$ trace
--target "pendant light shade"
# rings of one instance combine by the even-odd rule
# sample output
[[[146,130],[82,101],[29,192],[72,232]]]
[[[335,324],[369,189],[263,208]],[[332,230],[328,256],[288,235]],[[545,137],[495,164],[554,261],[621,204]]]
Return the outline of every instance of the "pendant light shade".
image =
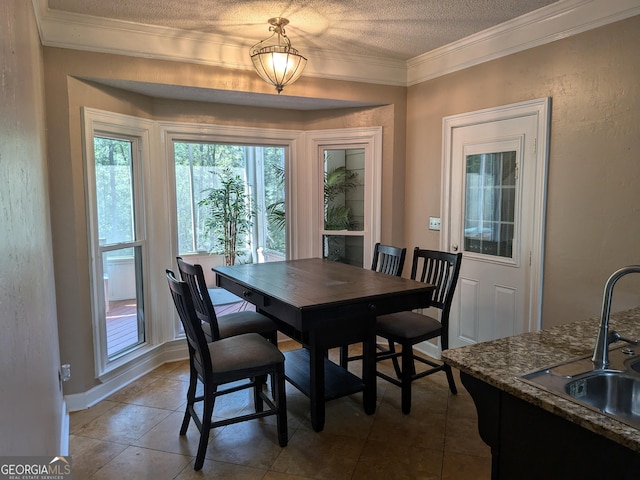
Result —
[[[279,95],[285,86],[294,82],[300,77],[307,63],[307,59],[291,46],[291,42],[286,35],[284,28],[289,22],[286,18],[276,17],[269,19],[270,25],[269,29],[272,33],[270,37],[254,45],[250,50],[250,54],[254,67],[261,78],[265,81],[275,86]],[[277,44],[275,41],[277,34]]]

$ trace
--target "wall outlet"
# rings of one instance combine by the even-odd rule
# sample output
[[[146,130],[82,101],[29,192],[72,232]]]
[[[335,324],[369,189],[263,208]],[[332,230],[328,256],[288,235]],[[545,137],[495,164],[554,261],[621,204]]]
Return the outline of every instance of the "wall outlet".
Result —
[[[440,217],[429,217],[429,230],[435,230],[440,231],[441,221]]]
[[[71,368],[69,364],[62,364],[61,366],[60,375],[62,382],[70,381],[71,377]]]

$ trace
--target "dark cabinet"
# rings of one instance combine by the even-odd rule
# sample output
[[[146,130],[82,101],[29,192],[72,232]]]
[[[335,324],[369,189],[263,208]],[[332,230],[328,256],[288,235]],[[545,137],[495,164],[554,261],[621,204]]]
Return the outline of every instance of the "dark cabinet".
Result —
[[[507,393],[465,373],[461,373],[462,383],[472,396],[477,408],[479,433],[484,442],[492,448],[492,480],[560,480],[578,479],[585,480],[640,480],[640,453],[634,451],[558,416]]]

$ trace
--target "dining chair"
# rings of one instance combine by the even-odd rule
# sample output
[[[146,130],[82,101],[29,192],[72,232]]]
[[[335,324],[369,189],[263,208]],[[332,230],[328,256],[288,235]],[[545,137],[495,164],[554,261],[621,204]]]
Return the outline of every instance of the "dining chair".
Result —
[[[388,245],[384,245],[378,242],[374,246],[372,261],[371,270],[382,273],[401,277],[406,255],[406,248],[404,248]],[[340,349],[340,365],[346,369],[349,361],[362,359],[362,355],[358,355],[350,357],[348,355],[348,346],[342,346]]]
[[[401,405],[404,414],[409,414],[411,409],[411,385],[413,381],[440,371],[445,372],[451,393],[456,394],[457,390],[450,366],[445,363],[439,363],[415,354],[413,350],[414,345],[427,340],[439,337],[441,349],[445,351],[448,347],[449,314],[461,266],[462,254],[422,249],[415,247],[413,257],[411,279],[435,285],[432,298],[431,306],[441,310],[440,320],[412,311],[407,311],[378,316],[376,322],[376,334],[388,341],[388,349],[377,354],[377,361],[392,359],[397,379],[377,370],[378,376],[401,388]],[[427,370],[416,372],[416,361],[429,366]],[[396,351],[395,344],[401,345],[401,351]],[[401,365],[397,361],[401,357]]]
[[[242,334],[209,342],[205,338],[201,321],[195,310],[190,289],[187,283],[177,279],[172,270],[165,270],[171,294],[185,332],[188,346],[190,367],[190,376],[185,413],[179,435],[185,435],[192,418],[200,433],[199,443],[194,466],[195,471],[202,469],[211,429],[253,419],[274,415],[277,419],[277,433],[279,445],[284,448],[288,442],[284,365],[284,356],[276,346],[257,333]],[[255,412],[212,421],[215,398],[248,388],[253,388],[254,406]],[[267,375],[271,375],[275,384],[271,398],[265,393],[265,380]],[[201,418],[195,406],[201,402],[203,405]],[[201,396],[196,394],[199,381],[203,387]]]
[[[406,248],[402,248],[389,245],[383,245],[379,242],[375,244],[373,253],[371,270],[395,276],[401,276],[406,256]]]
[[[203,324],[203,328],[207,341],[213,341],[245,333],[259,333],[277,346],[277,329],[275,323],[267,317],[255,311],[247,310],[217,316],[207,287],[202,266],[198,264],[191,264],[184,261],[181,257],[177,257],[178,268],[182,279],[188,284],[191,292],[196,313]]]

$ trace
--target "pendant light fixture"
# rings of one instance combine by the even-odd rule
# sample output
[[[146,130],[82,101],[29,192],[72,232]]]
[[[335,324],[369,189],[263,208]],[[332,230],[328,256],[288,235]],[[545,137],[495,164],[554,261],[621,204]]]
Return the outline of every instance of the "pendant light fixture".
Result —
[[[254,67],[261,78],[265,81],[275,86],[279,95],[285,86],[294,82],[299,78],[303,71],[307,62],[306,58],[293,48],[284,28],[289,22],[286,18],[275,17],[268,20],[270,26],[269,31],[273,32],[271,36],[255,44],[250,50],[250,54]]]

